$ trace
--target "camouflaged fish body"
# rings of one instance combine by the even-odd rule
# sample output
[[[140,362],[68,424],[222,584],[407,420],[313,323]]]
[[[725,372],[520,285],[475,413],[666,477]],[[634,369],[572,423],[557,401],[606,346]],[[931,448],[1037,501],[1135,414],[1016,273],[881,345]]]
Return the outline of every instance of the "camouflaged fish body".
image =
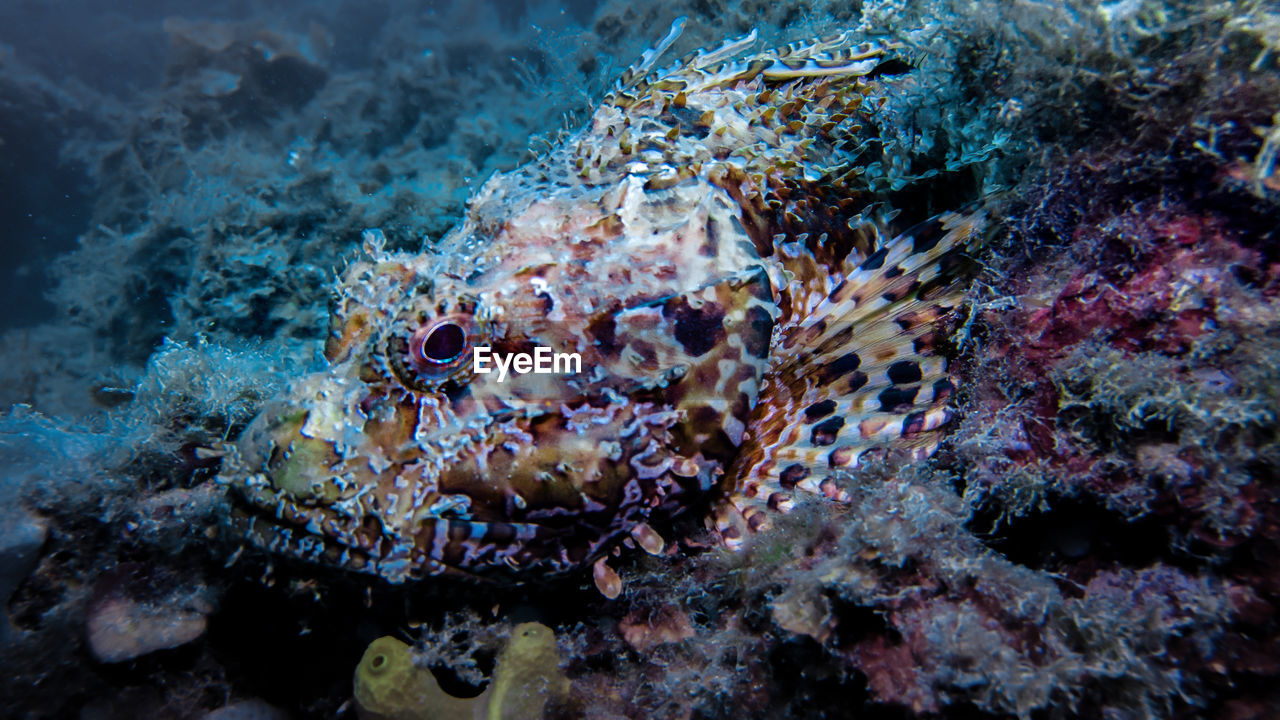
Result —
[[[396,582],[449,572],[541,574],[581,567],[630,535],[652,552],[663,544],[647,524],[711,497],[721,498],[712,525],[733,545],[806,492],[841,498],[830,476],[872,448],[891,446],[928,454],[945,419],[950,386],[942,359],[932,354],[936,321],[958,300],[950,261],[981,229],[979,216],[944,215],[888,243],[858,214],[869,200],[856,183],[861,142],[872,133],[884,77],[907,69],[889,44],[855,43],[848,34],[739,58],[755,34],[651,71],[674,32],[621,79],[584,128],[523,168],[490,178],[471,201],[464,221],[429,254],[386,253],[370,234],[367,259],[349,268],[340,284],[325,371],[299,379],[252,424],[226,459],[222,473],[253,513],[249,536],[279,552],[376,574]],[[472,347],[506,354],[542,347],[582,357],[580,374],[472,374]]]

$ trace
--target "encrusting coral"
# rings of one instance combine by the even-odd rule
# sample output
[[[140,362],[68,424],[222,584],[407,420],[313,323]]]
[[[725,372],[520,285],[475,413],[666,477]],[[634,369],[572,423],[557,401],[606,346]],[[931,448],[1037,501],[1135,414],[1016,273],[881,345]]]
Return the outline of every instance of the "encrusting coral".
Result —
[[[491,685],[477,697],[466,699],[454,697],[443,691],[430,670],[416,665],[409,646],[393,637],[382,637],[370,644],[356,670],[354,693],[359,717],[363,720],[457,720],[467,718],[478,720],[525,720],[541,718],[547,706],[562,702],[569,692],[569,682],[560,669],[554,631],[538,623],[525,623],[514,627],[510,640],[498,658]]]

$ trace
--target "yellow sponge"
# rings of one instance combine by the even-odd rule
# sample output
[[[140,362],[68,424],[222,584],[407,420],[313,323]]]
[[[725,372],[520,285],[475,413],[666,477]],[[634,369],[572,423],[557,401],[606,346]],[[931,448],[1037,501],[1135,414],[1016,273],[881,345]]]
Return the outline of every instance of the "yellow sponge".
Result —
[[[359,717],[363,720],[538,720],[548,703],[563,701],[569,693],[569,681],[560,670],[554,631],[538,623],[525,623],[514,628],[510,640],[498,657],[490,687],[477,697],[468,699],[456,698],[442,691],[429,669],[415,667],[408,645],[395,638],[385,636],[370,644],[356,669],[354,694]]]

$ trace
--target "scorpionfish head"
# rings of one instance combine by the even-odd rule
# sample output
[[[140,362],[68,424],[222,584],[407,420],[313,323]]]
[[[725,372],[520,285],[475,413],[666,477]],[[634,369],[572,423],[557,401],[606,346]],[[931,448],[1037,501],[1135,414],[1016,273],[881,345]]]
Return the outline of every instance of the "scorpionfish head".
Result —
[[[234,486],[252,520],[249,537],[277,551],[329,565],[371,572],[395,582],[444,573],[500,574],[567,571],[599,556],[629,534],[651,551],[662,547],[649,522],[674,514],[717,488],[741,443],[767,361],[776,311],[769,278],[742,225],[740,208],[713,185],[696,179],[661,189],[632,176],[605,187],[553,182],[514,173],[490,179],[470,205],[465,221],[428,254],[388,254],[366,236],[369,259],[350,266],[341,282],[326,349],[328,369],[299,379],[249,426],[224,464],[223,479]]]

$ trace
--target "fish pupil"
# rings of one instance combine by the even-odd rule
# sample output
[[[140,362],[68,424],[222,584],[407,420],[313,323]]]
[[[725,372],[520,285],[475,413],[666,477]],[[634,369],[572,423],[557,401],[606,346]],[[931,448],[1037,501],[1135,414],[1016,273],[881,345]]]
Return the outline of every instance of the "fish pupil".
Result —
[[[431,330],[423,342],[420,351],[424,360],[436,363],[443,363],[452,361],[459,357],[465,348],[466,342],[466,335],[462,328],[452,323],[442,323]]]

